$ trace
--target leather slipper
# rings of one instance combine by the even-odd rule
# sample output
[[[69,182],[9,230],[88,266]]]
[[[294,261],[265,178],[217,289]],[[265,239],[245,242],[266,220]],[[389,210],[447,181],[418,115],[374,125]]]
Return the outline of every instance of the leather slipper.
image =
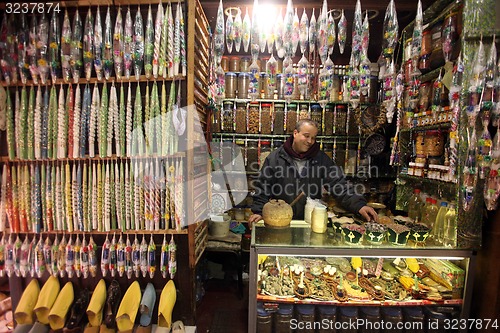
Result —
[[[158,328],[162,327],[165,328],[170,328],[172,323],[172,313],[176,300],[176,289],[173,280],[169,280],[163,289],[160,297],[158,311]]]
[[[140,307],[140,311],[141,315],[140,320],[140,325],[145,327],[150,326],[153,312],[156,300],[156,292],[154,287],[152,283],[148,283],[144,291],[141,302]]]
[[[99,327],[102,323],[103,313],[104,304],[106,300],[106,285],[104,279],[101,279],[95,288],[86,311],[89,322],[89,328]]]
[[[51,309],[60,291],[60,286],[58,278],[51,275],[44,284],[39,294],[37,302],[34,309],[35,314],[39,322],[47,326],[49,323],[48,317]]]
[[[48,317],[50,326],[54,330],[59,330],[63,328],[66,321],[66,318],[74,299],[74,294],[73,285],[71,282],[67,282],[60,292],[52,308]]]
[[[25,324],[33,324],[34,322],[33,317],[34,313],[33,311],[37,302],[40,292],[40,288],[37,280],[33,278],[24,291],[19,302],[17,307],[14,313],[14,318],[18,325]]]
[[[116,321],[117,327],[120,332],[133,330],[135,319],[139,308],[141,291],[138,281],[134,281],[129,287],[126,292],[122,299],[118,310],[116,314]]]

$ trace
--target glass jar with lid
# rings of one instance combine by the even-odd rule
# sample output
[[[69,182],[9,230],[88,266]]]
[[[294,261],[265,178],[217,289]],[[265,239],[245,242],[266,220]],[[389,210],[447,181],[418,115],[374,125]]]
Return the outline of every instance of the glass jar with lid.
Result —
[[[330,157],[330,159],[333,159],[333,143],[323,143],[323,147],[322,149],[325,153],[326,155]]]
[[[304,104],[300,104],[299,119],[300,120],[304,119],[308,119],[311,118],[310,110],[309,105],[310,104],[302,103]]]
[[[248,115],[248,119],[247,121],[248,125],[247,129],[247,133],[252,134],[258,134],[260,131],[260,107],[258,102],[252,102],[254,103],[249,103]]]
[[[267,140],[263,140],[261,141],[260,142],[259,162],[259,170],[262,166],[266,158],[271,152],[271,142]]]
[[[323,135],[333,135],[333,122],[334,118],[333,105],[331,104],[327,104],[324,109],[323,118]]]
[[[287,107],[286,113],[285,118],[286,116],[286,133],[289,134],[293,133],[298,117],[297,108],[297,104],[295,103],[289,103]]]
[[[222,128],[221,128],[223,132],[232,133],[234,132],[234,115],[233,102],[229,101],[225,101],[223,104],[222,123]]]
[[[214,110],[212,114],[212,124],[211,129],[212,127],[212,133],[217,133],[221,132],[221,112],[219,108],[214,108]]]
[[[229,58],[226,56],[222,56],[221,59],[221,66],[224,72],[228,72],[230,71],[229,66]]]
[[[269,91],[268,78],[269,77],[267,73],[263,72],[261,72],[260,77],[260,98],[263,99],[272,99],[273,91],[271,92]]]
[[[236,86],[237,82],[236,81],[237,77],[235,73],[231,72],[227,72],[225,75],[225,97],[228,98],[235,98],[236,96]]]
[[[250,77],[248,73],[244,72],[240,72],[238,76],[238,90],[237,88],[238,95],[237,95],[239,99],[247,99],[248,97],[248,93],[249,83]]]
[[[323,112],[321,106],[318,104],[314,104],[312,105],[311,106],[311,119],[317,123],[318,125],[318,135],[322,135],[322,114]]]
[[[258,140],[247,139],[247,143],[246,154],[247,158],[246,162],[246,168],[247,172],[257,172],[259,169],[259,159],[258,144]]]
[[[279,135],[283,135],[284,133],[284,123],[285,119],[284,104],[282,103],[275,103],[274,106],[274,113],[273,130],[273,134]]]
[[[262,103],[261,106],[261,117],[260,121],[261,125],[261,133],[269,135],[272,131],[272,123],[273,125],[272,116],[272,104],[270,103]]]
[[[229,71],[234,72],[238,72],[240,69],[240,57],[238,56],[233,56],[229,58]]]
[[[278,99],[283,100],[284,98],[284,93],[283,95],[284,89],[284,84],[283,75],[281,74],[277,74],[276,77],[276,85],[277,95]]]
[[[247,131],[247,113],[246,104],[244,103],[237,103],[236,106],[236,122],[235,126],[236,130],[236,133],[245,134]]]
[[[240,72],[248,72],[248,69],[250,65],[251,61],[252,60],[248,57],[242,57],[240,60]]]

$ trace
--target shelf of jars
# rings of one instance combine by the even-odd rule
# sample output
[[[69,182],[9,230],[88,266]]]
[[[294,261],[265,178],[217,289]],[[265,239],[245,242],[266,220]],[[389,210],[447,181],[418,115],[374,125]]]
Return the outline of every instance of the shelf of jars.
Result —
[[[447,121],[439,123],[435,124],[433,124],[416,126],[408,128],[404,128],[400,130],[400,133],[411,132],[425,131],[434,130],[439,130],[448,131],[451,127],[451,122]],[[423,121],[426,122],[428,121]]]
[[[50,158],[43,158],[34,160],[30,159],[23,159],[17,158],[11,159],[7,156],[0,156],[0,163],[25,163],[38,162],[42,163],[63,162],[95,161],[148,161],[157,159],[164,160],[162,159],[183,158],[187,157],[185,152],[178,152],[170,155],[163,155],[141,156],[118,156],[114,154],[108,157],[102,157],[98,156],[90,157],[88,155],[84,157]]]
[[[291,135],[289,134],[253,134],[231,133],[213,133],[213,137],[216,138],[220,137],[221,138],[258,138],[271,140],[272,139],[280,139],[283,141],[287,139]],[[320,135],[316,136],[316,140],[322,142],[331,141],[335,138],[344,139],[344,140],[349,139],[358,139],[360,135],[336,135]]]

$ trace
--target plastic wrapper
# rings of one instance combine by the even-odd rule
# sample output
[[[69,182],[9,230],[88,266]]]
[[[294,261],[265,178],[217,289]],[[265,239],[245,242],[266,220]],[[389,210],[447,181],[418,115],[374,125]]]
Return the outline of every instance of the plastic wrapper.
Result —
[[[163,278],[167,278],[168,272],[168,253],[169,255],[168,248],[168,244],[166,239],[166,235],[164,233],[163,241],[161,249],[160,258],[160,271],[162,275]]]
[[[412,37],[411,49],[412,59],[412,63],[416,65],[412,66],[414,71],[418,71],[418,67],[417,65],[419,57],[421,53],[422,43],[422,35],[423,31],[422,22],[423,22],[422,9],[421,1],[419,0],[417,7],[417,11]]]
[[[248,96],[254,101],[259,97],[259,93],[260,93],[259,89],[260,73],[260,69],[256,62],[254,61],[253,61],[249,68],[249,83]]]
[[[37,19],[36,16],[32,16],[29,31],[29,40],[28,55],[28,59],[30,74],[34,84],[38,84],[39,74],[37,63],[37,47],[39,40]],[[67,53],[62,49],[62,60],[64,60],[64,55],[67,54],[68,58],[67,64],[69,69],[70,46],[71,34],[70,31],[68,42]],[[63,24],[63,31],[61,44],[63,44],[63,39],[65,36],[64,32],[65,30],[65,21]],[[70,30],[69,23],[69,17],[67,23]],[[65,14],[65,20],[67,17]],[[10,74],[9,77],[9,82],[10,80]],[[5,77],[5,78],[7,82],[7,78]],[[7,75],[7,69],[6,72]]]
[[[285,69],[282,78],[283,82],[284,80],[283,89],[283,94],[284,98],[287,102],[288,103],[292,100],[294,91],[294,71],[291,61],[288,66],[284,67]]]
[[[225,74],[221,66],[219,65],[217,69],[215,74],[216,76],[216,82],[215,80],[216,86],[216,91],[215,100],[217,104],[221,104],[223,100],[225,97]]]
[[[15,272],[15,258],[14,245],[12,241],[12,234],[10,234],[8,239],[5,243],[4,247],[5,263],[5,273],[9,278],[14,276]],[[5,233],[4,236],[5,238]]]
[[[495,84],[496,69],[497,59],[497,51],[495,42],[495,38],[493,38],[493,41],[491,45],[488,57],[486,62],[485,73],[485,85],[486,89],[491,90],[492,90]]]
[[[393,56],[395,48],[397,43],[398,35],[398,26],[397,15],[394,0],[391,0],[389,4],[385,13],[383,31],[382,52],[385,58],[390,58]]]
[[[256,62],[258,58],[261,44],[260,43],[260,30],[258,16],[258,0],[254,0],[254,3],[252,13],[252,22],[250,34],[250,52],[254,63],[255,62]]]
[[[478,175],[477,168],[477,164],[476,160],[477,158],[476,147],[477,137],[475,128],[473,128],[471,136],[468,128],[468,148],[465,163],[463,169],[463,182],[461,186],[460,197],[464,211],[468,211],[472,208],[475,194],[475,189],[477,182]]]
[[[96,74],[98,80],[102,80],[103,76],[103,69],[102,71],[103,65],[102,61],[103,41],[103,32],[100,13],[100,9],[98,5],[95,19],[94,36],[94,66]]]
[[[137,11],[135,18],[133,27],[134,35],[133,57],[134,69],[136,80],[139,80],[142,70],[144,58],[144,38],[143,23],[142,16],[140,10],[140,5]]]
[[[363,96],[367,97],[370,87],[370,66],[371,64],[368,58],[369,34],[369,26],[368,15],[366,14],[362,24],[361,43],[361,52],[360,57],[359,72],[360,76],[359,79],[360,91]]]
[[[83,237],[82,245],[80,248],[80,254],[79,252],[80,258],[81,270],[81,274],[85,279],[88,278],[90,270],[89,253],[89,247],[85,237]]]
[[[338,21],[337,37],[340,53],[343,54],[345,49],[347,34],[347,22],[343,9],[341,15],[339,22]]]
[[[175,17],[174,26],[174,45],[173,68],[173,75],[176,76],[179,74],[180,59],[181,53],[181,45],[180,36],[181,32],[180,3],[178,3]]]
[[[351,103],[353,109],[355,109],[359,106],[360,100],[360,74],[357,68],[355,67],[354,67],[349,76],[349,92],[350,98],[349,96],[350,105]]]
[[[363,23],[360,0],[357,0],[355,9],[353,26],[352,37],[352,49],[351,53],[352,65],[355,69],[358,67],[361,59],[362,45]]]
[[[234,19],[233,26],[233,39],[234,47],[236,52],[240,52],[241,45],[243,33],[243,24],[241,16],[241,10],[238,8],[237,12]]]
[[[114,65],[113,56],[113,42],[112,23],[110,13],[110,9],[108,5],[104,26],[104,33],[102,53],[102,57],[104,76],[106,80],[110,79],[113,69]]]
[[[148,273],[148,246],[145,239],[145,238],[144,234],[141,242],[139,250],[140,254],[140,269],[142,276],[142,277],[146,277]]]
[[[71,75],[71,63],[72,41],[72,34],[69,17],[67,11],[65,11],[63,22],[61,38],[61,54],[62,72],[63,78],[65,82],[69,82]]]
[[[19,253],[20,253],[19,268],[20,276],[24,278],[28,277],[27,276],[30,271],[29,263],[30,249],[30,245],[26,236],[25,238],[21,245]]]
[[[232,13],[230,10],[229,13],[225,23],[225,34],[227,50],[228,54],[232,53],[235,35],[234,32],[234,22],[233,18]]]
[[[312,53],[316,50],[316,45],[318,41],[318,27],[316,18],[315,13],[315,8],[313,8],[313,9],[309,25],[309,52]]]
[[[266,64],[267,84],[270,95],[272,95],[277,88],[276,82],[276,78],[278,70],[278,64],[272,53],[271,56],[269,60],[268,60]]]
[[[132,248],[133,250],[129,237],[128,233],[127,236],[124,250],[125,260],[125,269],[126,275],[128,279],[132,279],[134,271],[134,265],[132,257],[132,252],[133,254]]]
[[[35,255],[34,256],[34,276],[32,273],[32,277],[36,277],[41,278],[45,272],[46,270],[45,258],[44,253],[44,244],[42,238],[41,236],[33,249]],[[2,258],[4,258],[3,255]]]
[[[92,71],[94,60],[94,20],[89,6],[89,8],[85,21],[84,27],[83,44],[83,62],[85,77],[88,81],[92,75]]]
[[[74,83],[78,83],[83,65],[82,58],[82,41],[83,31],[82,22],[79,14],[79,10],[77,8],[73,22],[72,37],[71,60],[71,65],[73,80]]]
[[[300,22],[297,11],[296,7],[295,10],[292,25],[292,50],[293,54],[295,54],[299,44],[300,38]]]
[[[12,68],[11,57],[9,53],[8,46],[7,47],[11,28],[10,29],[8,21],[7,15],[4,11],[4,14],[0,28],[0,68],[3,76],[7,84],[10,85],[12,77]]]
[[[243,49],[245,53],[247,53],[249,49],[250,43],[251,25],[251,21],[250,17],[248,13],[248,9],[247,7],[246,11],[242,24],[242,37]],[[221,57],[223,53],[223,48],[221,53],[219,50],[220,54],[220,58]],[[278,16],[277,21],[277,22],[280,20],[281,16]],[[217,42],[217,38],[216,40],[214,35],[214,40],[216,44]]]
[[[170,77],[171,79],[174,75],[173,69],[174,65],[174,20],[173,16],[171,2],[167,6],[167,20],[168,24],[167,31],[167,45],[166,50],[167,52],[166,61],[168,69],[167,71],[169,79]]]
[[[479,178],[484,179],[489,173],[489,171],[492,161],[491,151],[492,147],[492,138],[490,132],[489,134],[488,126],[490,118],[490,111],[484,110],[482,114],[482,119],[483,129],[480,136],[477,146],[477,154],[479,170]]]
[[[138,240],[136,234],[132,247],[132,255],[133,271],[136,278],[140,277],[141,267],[141,246]]]
[[[113,57],[114,63],[115,75],[117,79],[121,79],[123,72],[123,57],[124,39],[123,20],[121,12],[121,8],[118,8],[114,29],[113,40]]]
[[[25,85],[30,75],[28,53],[30,45],[29,46],[30,35],[26,15],[22,13],[19,17],[20,20],[17,40],[18,42],[18,64],[21,81]],[[57,43],[54,46],[58,49],[53,50],[51,45],[50,57],[51,61],[51,68],[53,64],[51,60],[56,60],[59,67],[60,67],[59,56],[60,32],[59,27],[58,16],[54,11],[53,15],[53,19],[51,22],[51,34],[50,32],[51,43],[53,42]],[[53,21],[55,16],[55,22]]]
[[[147,253],[148,261],[148,268],[149,276],[151,279],[155,277],[154,276],[156,269],[156,246],[153,239],[153,235],[151,235],[150,240],[148,247],[148,255]]]
[[[224,54],[225,44],[225,34],[224,13],[222,0],[220,0],[218,8],[215,28],[213,36],[214,53],[216,58],[216,65],[218,65],[223,54]],[[246,15],[245,20],[248,16],[248,10]],[[248,27],[248,28],[250,32],[250,27]],[[250,33],[248,37],[250,39]],[[244,51],[247,52],[247,49]],[[245,27],[245,21],[244,24]]]
[[[304,8],[299,24],[299,40],[300,50],[303,55],[307,50],[309,43],[309,21],[305,8]]]
[[[450,61],[453,53],[458,36],[456,21],[456,15],[451,14],[447,17],[446,17],[443,25],[441,37],[443,54],[446,62]]]
[[[13,267],[16,278],[21,276],[21,271],[20,269],[22,257],[22,253],[21,249],[22,245],[22,241],[20,239],[18,234],[16,238],[16,239],[13,243],[14,262]]]
[[[109,236],[107,235],[105,240],[102,246],[101,261],[100,263],[102,276],[105,277],[107,276],[109,270],[110,256],[110,251],[111,243],[109,240]]]
[[[47,237],[44,242],[43,245],[43,254],[45,265],[45,270],[51,275],[53,275],[53,261],[52,244],[51,239]]]
[[[50,24],[49,35],[49,46],[48,53],[49,51],[48,60],[49,60],[52,83],[55,84],[58,77],[59,77],[61,68],[60,59],[60,51],[61,33],[59,23],[58,13],[53,10]],[[21,71],[21,77],[27,78],[23,68]],[[23,38],[26,35],[23,33],[19,33],[19,39],[22,34]],[[24,63],[24,60],[19,59],[20,63]],[[93,32],[88,33],[93,35]],[[18,42],[21,43],[21,41]],[[25,83],[25,81],[22,82]]]
[[[326,67],[321,70],[319,75],[318,78],[318,88],[319,96],[318,101],[322,107],[323,109],[329,101],[330,99],[331,88],[332,82],[332,77],[327,68]]]
[[[481,95],[484,87],[485,63],[486,63],[484,45],[481,39],[477,48],[472,64],[472,74],[469,83],[468,89],[469,93],[474,94]]]
[[[162,24],[164,21],[164,15],[162,2],[161,1],[158,3],[158,7],[156,13],[155,25],[154,42],[153,60],[152,63],[153,66],[152,69],[154,79],[158,78],[158,74],[160,62],[160,53],[162,29]]]
[[[59,257],[57,262],[57,266],[58,274],[60,278],[64,278],[66,275],[66,251],[67,243],[65,235],[64,234],[58,247],[58,253]]]
[[[88,248],[89,264],[89,268],[90,276],[94,278],[97,274],[98,265],[97,252],[97,246],[92,237],[91,235],[89,242]]]
[[[5,275],[5,261],[6,257],[5,246],[5,232],[0,240],[0,277],[4,277]]]
[[[282,12],[282,8],[280,8],[279,14],[278,14],[274,23],[273,29],[273,33],[275,41],[275,46],[278,56],[279,57],[283,57],[285,54],[283,46],[283,33],[284,25]]]
[[[66,258],[65,267],[68,278],[72,278],[73,277],[75,272],[74,269],[74,264],[75,254],[73,242],[71,236],[70,236],[67,244],[65,248],[65,256]]]
[[[285,52],[285,56],[290,56],[291,58],[294,54],[293,45],[293,28],[294,12],[292,2],[291,0],[288,0],[283,23],[283,45]]]
[[[305,58],[304,54],[298,64],[297,70],[298,78],[298,86],[300,93],[305,99],[309,99],[309,61]]]
[[[497,132],[493,141],[492,149],[490,150],[491,166],[487,175],[484,188],[484,198],[487,209],[491,211],[497,209],[498,205],[498,200],[500,193],[500,177],[499,173],[500,169],[500,136]]]
[[[329,56],[333,53],[336,40],[336,28],[334,19],[331,10],[328,14],[327,23],[327,36],[328,52]]]
[[[133,38],[133,23],[132,21],[130,7],[128,7],[127,12],[125,17],[124,32],[123,56],[124,72],[125,79],[129,79],[132,72],[133,56],[134,45]]]
[[[81,267],[81,258],[80,253],[82,245],[79,235],[77,235],[76,238],[74,246],[74,272],[76,276],[76,277],[80,278],[82,274]]]
[[[170,279],[174,279],[177,269],[177,262],[176,255],[177,247],[175,243],[173,234],[172,233],[168,248],[169,252],[169,271]]]
[[[394,68],[394,62],[391,63],[384,76],[383,81],[383,93],[384,91],[383,100],[383,104],[386,108],[387,114],[393,114],[396,106],[396,93],[395,84],[396,82]]]

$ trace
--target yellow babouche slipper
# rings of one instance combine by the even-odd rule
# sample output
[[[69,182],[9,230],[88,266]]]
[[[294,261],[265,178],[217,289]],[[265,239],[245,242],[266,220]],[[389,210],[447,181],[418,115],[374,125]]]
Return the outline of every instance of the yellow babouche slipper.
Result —
[[[49,323],[48,317],[51,309],[60,291],[60,286],[58,278],[54,276],[50,276],[45,283],[42,288],[39,294],[37,302],[34,309],[35,314],[39,322],[47,326]]]
[[[73,302],[74,298],[74,291],[73,286],[71,282],[67,282],[60,292],[53,306],[48,317],[50,326],[54,330],[58,330],[63,328],[66,321],[66,317]]]
[[[104,279],[101,279],[95,288],[86,311],[90,326],[93,327],[99,327],[102,323],[104,304],[105,304],[107,291],[106,286]]]
[[[176,289],[173,280],[169,280],[163,289],[160,297],[158,311],[158,326],[161,327],[170,328],[172,323],[172,313],[176,300]]]
[[[38,299],[40,291],[40,288],[37,280],[33,279],[28,285],[24,291],[19,302],[14,314],[14,318],[18,325],[27,324],[34,324],[33,316],[34,312],[33,311]]]
[[[141,298],[141,291],[139,283],[135,280],[129,287],[126,292],[122,299],[116,316],[116,320],[118,331],[122,332],[127,331],[133,330],[135,319],[138,311]]]

